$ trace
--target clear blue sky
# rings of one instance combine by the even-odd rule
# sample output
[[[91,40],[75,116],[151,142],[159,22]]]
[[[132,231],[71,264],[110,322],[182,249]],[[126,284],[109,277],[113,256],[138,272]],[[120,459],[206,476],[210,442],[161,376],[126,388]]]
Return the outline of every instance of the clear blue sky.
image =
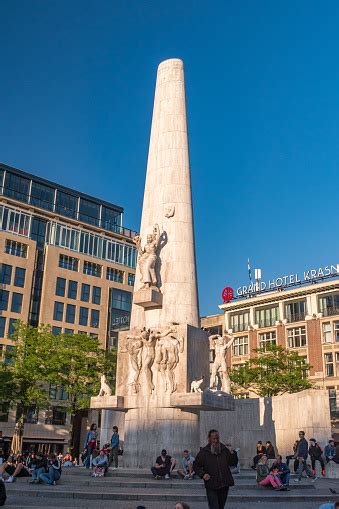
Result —
[[[262,267],[264,279],[339,261],[337,225],[338,221],[339,105],[339,5],[338,1],[286,0],[267,1],[135,0],[66,0],[2,0],[0,7],[0,161],[124,206],[126,227],[139,228],[156,70],[159,61],[171,57],[182,57],[185,64],[201,314],[217,313],[222,288],[227,285],[236,287],[247,280],[247,256],[251,257],[252,266]]]

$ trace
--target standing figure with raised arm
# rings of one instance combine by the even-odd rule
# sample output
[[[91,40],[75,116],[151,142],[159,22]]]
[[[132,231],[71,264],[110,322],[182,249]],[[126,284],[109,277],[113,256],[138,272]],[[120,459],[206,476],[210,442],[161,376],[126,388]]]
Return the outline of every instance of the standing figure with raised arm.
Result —
[[[143,282],[143,288],[154,286],[156,287],[158,283],[156,274],[155,269],[156,262],[158,257],[157,252],[160,240],[160,227],[156,224],[153,229],[153,233],[147,236],[147,242],[143,249],[141,243],[141,236],[135,236],[133,240],[136,245],[139,255],[138,261],[141,274],[141,282]]]
[[[231,383],[227,368],[226,357],[227,350],[231,347],[233,343],[235,338],[231,336],[224,334],[224,336],[217,334],[209,336],[210,350],[215,350],[215,358],[212,366],[210,380],[210,389],[217,389],[217,385],[216,376],[218,371],[222,372],[221,373],[221,378],[222,384],[221,389],[223,392],[230,393],[231,391]]]

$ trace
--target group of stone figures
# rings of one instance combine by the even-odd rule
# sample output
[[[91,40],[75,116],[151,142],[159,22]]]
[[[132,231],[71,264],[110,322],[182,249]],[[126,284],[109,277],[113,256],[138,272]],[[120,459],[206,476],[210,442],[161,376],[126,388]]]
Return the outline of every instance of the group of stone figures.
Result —
[[[152,369],[153,365],[162,376],[164,391],[171,393],[176,392],[175,369],[179,362],[179,353],[183,353],[184,343],[184,338],[177,335],[176,328],[173,327],[163,332],[156,331],[144,328],[140,332],[132,333],[126,336],[125,344],[120,348],[122,353],[127,352],[129,355],[131,369],[130,372],[130,378],[127,383],[132,387],[132,392],[136,394],[140,391],[141,383],[141,375],[144,374],[144,382],[146,386],[146,391],[149,395],[155,390],[155,386],[153,382],[153,373]]]

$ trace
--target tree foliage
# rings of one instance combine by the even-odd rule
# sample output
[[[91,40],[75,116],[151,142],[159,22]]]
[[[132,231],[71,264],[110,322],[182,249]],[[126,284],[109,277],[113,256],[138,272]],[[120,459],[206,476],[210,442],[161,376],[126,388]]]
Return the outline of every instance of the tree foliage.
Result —
[[[235,367],[231,370],[230,377],[235,389],[248,389],[252,391],[260,397],[267,397],[279,395],[286,393],[295,393],[313,387],[307,377],[307,373],[311,366],[305,363],[304,359],[299,356],[297,352],[289,351],[280,346],[274,345],[267,345],[265,349],[261,348],[254,350],[255,355],[248,360],[244,365],[237,368]]]
[[[22,408],[24,418],[30,407],[35,406],[39,409],[48,408],[51,402],[49,394],[50,383],[57,388],[61,388],[69,394],[69,399],[63,403],[64,408],[73,415],[80,409],[89,407],[89,398],[97,393],[100,385],[100,374],[106,374],[108,382],[113,386],[116,358],[116,352],[108,352],[100,348],[98,340],[83,334],[62,334],[57,336],[53,335],[49,326],[42,326],[38,328],[19,322],[13,335],[14,347],[10,354],[6,349],[6,356],[0,364],[0,403],[19,404]]]

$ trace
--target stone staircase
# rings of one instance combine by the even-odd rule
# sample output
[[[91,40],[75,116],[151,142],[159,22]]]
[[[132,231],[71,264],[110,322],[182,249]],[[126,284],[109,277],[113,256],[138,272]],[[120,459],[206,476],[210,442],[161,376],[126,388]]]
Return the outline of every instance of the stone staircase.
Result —
[[[167,481],[153,479],[149,471],[128,469],[110,470],[106,478],[91,478],[87,469],[79,468],[63,469],[62,477],[57,486],[37,485],[29,485],[29,478],[19,478],[16,483],[6,485],[8,497],[6,507],[19,509],[24,508],[48,506],[48,509],[77,507],[102,509],[110,507],[125,509],[134,509],[138,504],[143,505],[148,509],[159,508],[161,503],[162,509],[174,509],[176,502],[180,500],[188,503],[192,509],[207,509],[204,486],[201,480],[184,481],[174,477]],[[320,479],[314,484],[305,479],[301,484],[295,485],[292,480],[290,492],[276,492],[270,489],[258,487],[255,482],[255,473],[250,470],[244,470],[239,474],[234,475],[236,486],[230,490],[229,500],[226,507],[230,509],[250,507],[254,503],[259,503],[262,509],[285,507],[287,502],[289,508],[318,509],[319,504],[330,501],[339,500],[339,495],[331,495],[329,488],[337,489],[339,494],[338,480]]]

